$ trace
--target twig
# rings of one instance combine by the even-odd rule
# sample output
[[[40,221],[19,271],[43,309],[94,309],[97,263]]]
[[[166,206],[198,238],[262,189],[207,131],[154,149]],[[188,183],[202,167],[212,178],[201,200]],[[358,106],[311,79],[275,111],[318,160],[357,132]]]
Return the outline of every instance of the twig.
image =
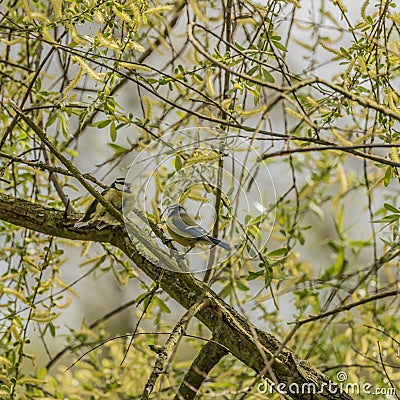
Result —
[[[206,305],[202,302],[197,302],[190,307],[179,321],[174,328],[165,344],[161,348],[158,353],[159,353],[157,360],[156,360],[154,368],[146,384],[141,397],[141,400],[148,400],[150,395],[152,392],[158,378],[164,371],[164,366],[166,362],[169,358],[173,350],[177,345],[179,340],[185,332],[189,322],[199,311],[199,310]]]
[[[327,312],[312,316],[306,319],[301,320],[296,322],[290,322],[287,324],[292,324],[301,325],[327,317],[333,315],[343,312],[367,303],[388,297],[394,296],[398,296],[400,293],[400,288],[395,290],[382,292],[377,294],[349,304],[338,307],[335,309]],[[400,256],[400,251],[396,254]]]

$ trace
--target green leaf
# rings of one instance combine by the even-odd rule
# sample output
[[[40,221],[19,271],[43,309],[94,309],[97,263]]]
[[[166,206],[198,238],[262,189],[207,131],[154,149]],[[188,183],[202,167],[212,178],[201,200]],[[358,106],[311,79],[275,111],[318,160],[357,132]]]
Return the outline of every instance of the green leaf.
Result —
[[[337,255],[337,259],[334,266],[333,267],[332,273],[334,274],[338,274],[342,272],[343,272],[344,268],[347,263],[345,258],[344,249],[342,248],[341,247]]]
[[[339,248],[337,244],[333,241],[332,240],[328,240],[327,244],[330,249],[335,253],[338,253],[339,252]]]
[[[250,271],[248,275],[247,280],[250,281],[254,280],[264,275],[264,271],[263,270],[259,270],[261,271],[255,272]]]
[[[65,152],[69,154],[73,157],[77,157],[78,156],[78,152],[72,149],[68,148],[67,149],[66,147]]]
[[[243,51],[246,49],[242,46],[237,42],[235,42],[235,47],[241,51]]]
[[[254,73],[258,71],[259,70],[259,66],[257,65],[253,67],[247,72],[247,75],[251,76],[255,74]]]
[[[231,294],[233,289],[230,283],[228,283],[219,293],[219,297],[221,297],[223,299],[227,297],[227,296]]]
[[[254,238],[256,238],[258,234],[259,236],[260,230],[257,225],[250,225],[249,227],[248,225],[247,231],[246,231],[248,235]]]
[[[102,129],[108,126],[111,122],[111,120],[107,119],[108,120],[103,120],[92,124],[89,126],[100,128],[98,129]]]
[[[287,50],[285,46],[279,42],[277,41],[272,41],[273,45],[277,48],[285,52],[287,52]]]
[[[174,166],[176,171],[178,171],[182,169],[182,165],[183,166],[181,157],[179,155],[175,157],[174,162]]]
[[[388,215],[379,220],[374,220],[373,222],[375,223],[392,222],[396,221],[400,219],[400,214],[390,214],[392,215]]]
[[[60,113],[59,115],[59,119],[60,129],[63,135],[66,139],[69,138],[69,126],[65,113]]]
[[[116,155],[121,154],[129,150],[129,149],[114,143],[108,143],[109,146],[115,150],[115,153]]]
[[[154,300],[155,304],[159,307],[161,311],[167,313],[171,313],[170,309],[169,308],[163,300],[156,296],[155,295]]]
[[[270,265],[266,264],[265,266],[265,270],[264,283],[265,287],[269,287],[272,281],[273,277],[273,271]]]
[[[388,167],[385,172],[384,181],[384,185],[386,188],[389,184],[391,180],[393,174],[393,170],[391,166],[388,166]]]
[[[271,74],[270,72],[265,69],[262,70],[262,71],[264,79],[268,82],[273,83],[275,83],[275,79],[274,78]]]
[[[44,367],[40,367],[38,370],[37,375],[37,379],[44,379],[46,377],[47,369]]]
[[[384,203],[384,208],[394,213],[400,213],[400,209],[398,209],[392,205],[388,203]]]
[[[50,126],[58,119],[59,115],[58,111],[51,113],[46,123],[46,127],[49,127]]]
[[[264,221],[268,214],[269,213],[263,213],[259,215],[252,220],[251,221],[249,224],[250,225],[258,225],[262,222]]]
[[[117,137],[117,132],[116,125],[114,121],[113,120],[110,126],[110,137],[113,143],[114,141],[115,143],[115,141]]]
[[[248,291],[249,289],[249,288],[242,280],[238,279],[235,281],[237,286],[239,290],[244,291]]]
[[[139,305],[149,294],[148,292],[144,292],[135,299],[136,304]]]
[[[56,337],[56,329],[53,323],[51,321],[48,325],[49,330],[52,337]]]
[[[287,255],[288,251],[288,248],[284,247],[283,248],[279,248],[272,251],[267,254],[268,257],[281,257]]]
[[[151,305],[149,304],[153,302],[153,298],[152,296],[148,296],[144,298],[143,303],[143,307],[149,312],[151,311],[152,307],[150,306]]]

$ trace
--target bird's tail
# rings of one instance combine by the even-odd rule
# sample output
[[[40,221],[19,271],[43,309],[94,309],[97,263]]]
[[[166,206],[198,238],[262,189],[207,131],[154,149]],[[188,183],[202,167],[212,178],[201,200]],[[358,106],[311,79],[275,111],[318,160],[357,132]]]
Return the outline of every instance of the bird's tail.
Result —
[[[221,247],[225,249],[226,250],[230,251],[231,249],[230,245],[227,243],[223,241],[217,239],[211,236],[207,236],[208,240],[213,243],[213,244]]]

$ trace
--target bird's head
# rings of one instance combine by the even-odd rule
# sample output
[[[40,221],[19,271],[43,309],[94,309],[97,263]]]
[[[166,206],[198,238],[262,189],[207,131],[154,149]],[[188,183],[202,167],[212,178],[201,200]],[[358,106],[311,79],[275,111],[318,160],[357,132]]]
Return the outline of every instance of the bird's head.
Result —
[[[123,191],[126,193],[132,193],[132,184],[128,182],[123,186]]]
[[[126,182],[125,178],[121,177],[123,178],[117,178],[113,183],[111,186],[111,187],[124,192],[127,193],[131,193],[132,191],[132,184],[128,182]]]
[[[175,204],[170,206],[166,209],[167,215],[168,217],[172,217],[178,215],[179,215],[183,212],[185,212],[185,210],[182,206],[178,204]]]

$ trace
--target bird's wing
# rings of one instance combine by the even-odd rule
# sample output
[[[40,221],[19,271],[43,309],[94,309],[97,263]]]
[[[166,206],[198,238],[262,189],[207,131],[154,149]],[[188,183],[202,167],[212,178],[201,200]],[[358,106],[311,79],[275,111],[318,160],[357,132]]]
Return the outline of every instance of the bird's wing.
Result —
[[[232,249],[231,248],[229,244],[221,240],[220,240],[208,235],[206,238],[211,242],[209,243],[213,243],[213,244],[221,247],[228,251]]]
[[[79,220],[74,226],[77,228],[87,225],[87,224],[91,219],[94,214],[95,214],[98,203],[98,202],[95,198],[90,204],[86,211],[85,212],[84,216],[80,219]]]
[[[82,227],[82,223],[88,222],[92,217],[96,211],[96,209],[99,203],[97,199],[94,199],[86,210],[84,216],[79,220],[77,224],[80,224]],[[109,188],[107,188],[101,192],[101,195],[104,196],[109,190]]]
[[[85,214],[74,226],[76,228],[80,228],[83,226],[89,225],[92,221],[91,220],[95,215],[97,211],[98,213],[97,206],[100,204],[97,199],[93,199],[88,208],[86,209]],[[101,192],[101,195],[103,196],[109,191],[109,187]]]
[[[85,213],[83,220],[89,220],[91,216],[95,213],[98,203],[97,199],[96,199],[92,201]]]
[[[207,231],[203,228],[197,224],[189,217],[185,216],[188,220],[186,224],[181,217],[177,217],[174,221],[174,226],[179,230],[186,236],[192,238],[199,238],[203,237],[207,235]]]

